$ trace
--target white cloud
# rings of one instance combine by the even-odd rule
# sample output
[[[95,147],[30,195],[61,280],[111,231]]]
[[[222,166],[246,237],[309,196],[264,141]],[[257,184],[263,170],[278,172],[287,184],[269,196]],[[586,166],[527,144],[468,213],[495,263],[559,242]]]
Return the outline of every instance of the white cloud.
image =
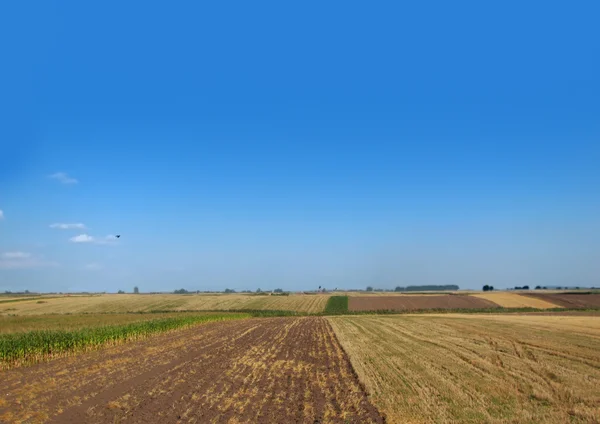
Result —
[[[76,243],[93,243],[95,240],[95,238],[86,234],[80,234],[82,235],[75,236],[69,239],[69,241]]]
[[[58,172],[49,176],[49,178],[55,179],[64,184],[77,184],[78,180],[74,178],[70,177],[66,173],[62,172]]]
[[[89,263],[84,266],[84,269],[89,270],[100,270],[104,267],[101,264],[97,263]]]
[[[87,234],[80,234],[80,235],[70,238],[69,241],[75,243],[85,243],[102,244],[106,245],[107,244],[112,244],[116,243],[118,239],[113,235],[109,235],[99,239],[95,237],[91,236]]]
[[[14,251],[16,252],[5,252],[0,255],[0,269],[19,269],[43,267],[56,266],[59,264],[51,261],[47,261],[42,258],[38,257],[26,252]]]
[[[86,229],[86,226],[82,223],[55,223],[50,225],[50,228],[60,229],[64,230],[71,229]]]
[[[2,258],[9,259],[21,259],[30,258],[32,254],[25,252],[16,251],[14,252],[6,252],[2,254]]]
[[[0,210],[0,220],[4,218],[4,214],[2,210]]]

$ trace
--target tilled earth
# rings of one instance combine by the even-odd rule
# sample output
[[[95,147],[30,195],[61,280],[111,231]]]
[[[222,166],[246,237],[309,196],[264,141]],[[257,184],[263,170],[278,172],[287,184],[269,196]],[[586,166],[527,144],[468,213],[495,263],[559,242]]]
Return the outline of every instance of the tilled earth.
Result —
[[[349,297],[349,311],[400,310],[446,309],[467,309],[496,308],[500,306],[488,300],[472,296],[458,295],[425,295],[421,296],[417,295],[407,295],[405,296],[353,296]]]
[[[0,423],[48,422],[57,423],[210,423],[214,422],[291,423],[381,423],[385,420],[369,401],[327,321],[316,317],[252,319],[207,324],[133,343],[0,373]]]
[[[558,293],[525,293],[526,296],[534,297],[567,308],[596,308],[600,307],[600,294],[580,294]]]

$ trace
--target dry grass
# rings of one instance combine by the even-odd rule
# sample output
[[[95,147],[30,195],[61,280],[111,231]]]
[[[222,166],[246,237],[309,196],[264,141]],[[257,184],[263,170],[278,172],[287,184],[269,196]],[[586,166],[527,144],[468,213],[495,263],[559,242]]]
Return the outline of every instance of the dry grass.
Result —
[[[76,330],[84,328],[91,328],[104,326],[121,325],[150,320],[190,316],[223,315],[223,312],[207,312],[203,313],[193,312],[174,312],[170,313],[140,314],[90,314],[76,315],[18,315],[14,316],[0,315],[0,334],[18,333],[36,330]]]
[[[351,291],[347,292],[343,291],[339,291],[332,294],[337,295],[343,295],[351,297],[364,297],[395,296],[437,296],[445,294],[461,294],[458,292],[447,291],[441,292],[395,292],[371,292],[361,291],[363,292]]]
[[[387,416],[389,422],[418,423],[484,422],[489,423],[533,423],[600,422],[600,317],[558,316],[459,315],[438,316],[361,316],[329,318],[361,380],[366,386],[372,400]]]
[[[64,297],[45,300],[46,303],[39,304],[35,300],[11,303],[0,305],[0,314],[9,314],[28,315],[58,313],[98,313],[131,312],[147,312],[155,310],[166,311],[202,310],[256,309],[263,310],[290,310],[300,312],[322,312],[329,297],[328,295],[259,296],[237,294],[225,295],[206,295],[198,294],[190,295],[158,294],[154,295],[114,294],[85,297]]]
[[[524,308],[528,307],[541,309],[556,308],[560,308],[561,306],[539,299],[509,292],[488,292],[482,293],[473,294],[472,296],[488,300],[493,302],[503,307],[510,308]]]

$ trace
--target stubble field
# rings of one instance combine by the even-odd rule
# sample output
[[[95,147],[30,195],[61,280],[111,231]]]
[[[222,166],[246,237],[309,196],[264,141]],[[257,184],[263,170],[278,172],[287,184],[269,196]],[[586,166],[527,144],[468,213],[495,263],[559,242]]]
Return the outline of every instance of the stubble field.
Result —
[[[186,311],[235,310],[245,309],[252,310],[288,310],[298,312],[314,313],[323,311],[329,296],[324,294],[314,295],[262,296],[237,294],[216,295],[194,294],[187,295],[165,294],[140,295],[128,294],[106,294],[101,295],[82,297],[58,297],[41,300],[28,300],[11,303],[0,304],[0,313],[9,314],[28,315],[60,313],[113,313],[136,312],[165,311]]]
[[[600,423],[600,316],[559,316],[451,315],[445,314],[436,316],[357,316],[328,318],[372,400],[387,417],[389,422],[404,423],[444,423],[467,422],[506,423],[560,423],[575,422]]]
[[[21,423],[31,422],[142,423],[281,422],[292,423],[381,423],[384,419],[367,398],[332,330],[324,317],[250,319],[207,324],[138,342],[42,364],[5,371],[0,380],[0,422]]]
[[[532,308],[541,309],[562,308],[561,305],[539,298],[508,292],[499,291],[497,292],[485,292],[472,294],[472,296],[484,299],[495,303],[504,308]]]
[[[535,307],[545,309],[556,306],[541,298],[513,293],[487,293],[483,294],[358,296],[301,295],[279,296],[223,295],[110,295],[27,299],[0,305],[0,422],[15,423],[212,423],[253,423],[257,422],[338,423],[386,422],[393,423],[561,423],[565,422],[600,423],[600,316],[598,311],[580,310],[506,312],[508,308]],[[333,316],[275,317],[266,309],[314,312]],[[261,313],[199,312],[206,309],[263,309]],[[595,302],[584,294],[556,294],[580,302]],[[403,315],[374,315],[368,310],[395,309]],[[436,314],[422,312],[427,308],[447,309]],[[468,308],[486,308],[486,314],[474,313]],[[458,314],[452,308],[460,308],[470,313]]]

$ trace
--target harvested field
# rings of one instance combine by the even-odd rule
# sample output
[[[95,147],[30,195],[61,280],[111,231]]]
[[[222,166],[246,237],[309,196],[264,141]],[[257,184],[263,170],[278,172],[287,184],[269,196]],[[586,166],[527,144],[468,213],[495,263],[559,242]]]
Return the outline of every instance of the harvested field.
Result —
[[[488,300],[466,295],[449,295],[427,296],[410,295],[410,296],[349,297],[349,311],[402,310],[444,309],[476,309],[497,308],[498,305]]]
[[[144,321],[171,318],[191,317],[200,316],[223,316],[226,312],[171,312],[169,313],[137,314],[80,314],[68,315],[64,314],[48,315],[0,315],[0,334],[20,333],[29,331],[52,330],[76,330],[84,328],[92,328],[104,326],[124,325],[126,324]]]
[[[394,423],[448,423],[452,422],[519,423],[599,423],[600,416],[600,317],[560,316],[520,316],[508,315],[444,314],[446,315],[350,316],[328,318],[360,378],[366,387],[371,401]]]
[[[570,308],[600,308],[600,294],[576,294],[558,293],[554,294],[538,293],[530,293],[525,295],[525,296],[549,302],[561,307]]]
[[[60,313],[113,313],[163,311],[185,311],[228,310],[245,309],[268,310],[287,310],[301,312],[319,312],[324,311],[329,295],[312,295],[262,296],[233,294],[213,295],[193,294],[187,295],[165,294],[145,295],[123,294],[108,294],[103,295],[84,297],[62,297],[45,299],[45,303],[40,304],[35,300],[28,300],[11,303],[0,304],[0,314],[11,314],[26,315]]]
[[[346,295],[350,297],[371,297],[394,296],[438,296],[443,295],[454,294],[454,292],[394,292],[389,291],[385,292],[335,292],[335,295]]]
[[[208,324],[134,343],[32,366],[3,372],[0,381],[0,422],[22,423],[27,422],[145,423],[276,422],[334,422],[344,423],[383,422],[383,418],[367,399],[326,319],[314,317],[291,318],[251,319]]]
[[[545,300],[510,292],[488,292],[482,293],[472,294],[472,296],[491,301],[505,308],[528,308],[547,309],[561,307],[560,306]]]

